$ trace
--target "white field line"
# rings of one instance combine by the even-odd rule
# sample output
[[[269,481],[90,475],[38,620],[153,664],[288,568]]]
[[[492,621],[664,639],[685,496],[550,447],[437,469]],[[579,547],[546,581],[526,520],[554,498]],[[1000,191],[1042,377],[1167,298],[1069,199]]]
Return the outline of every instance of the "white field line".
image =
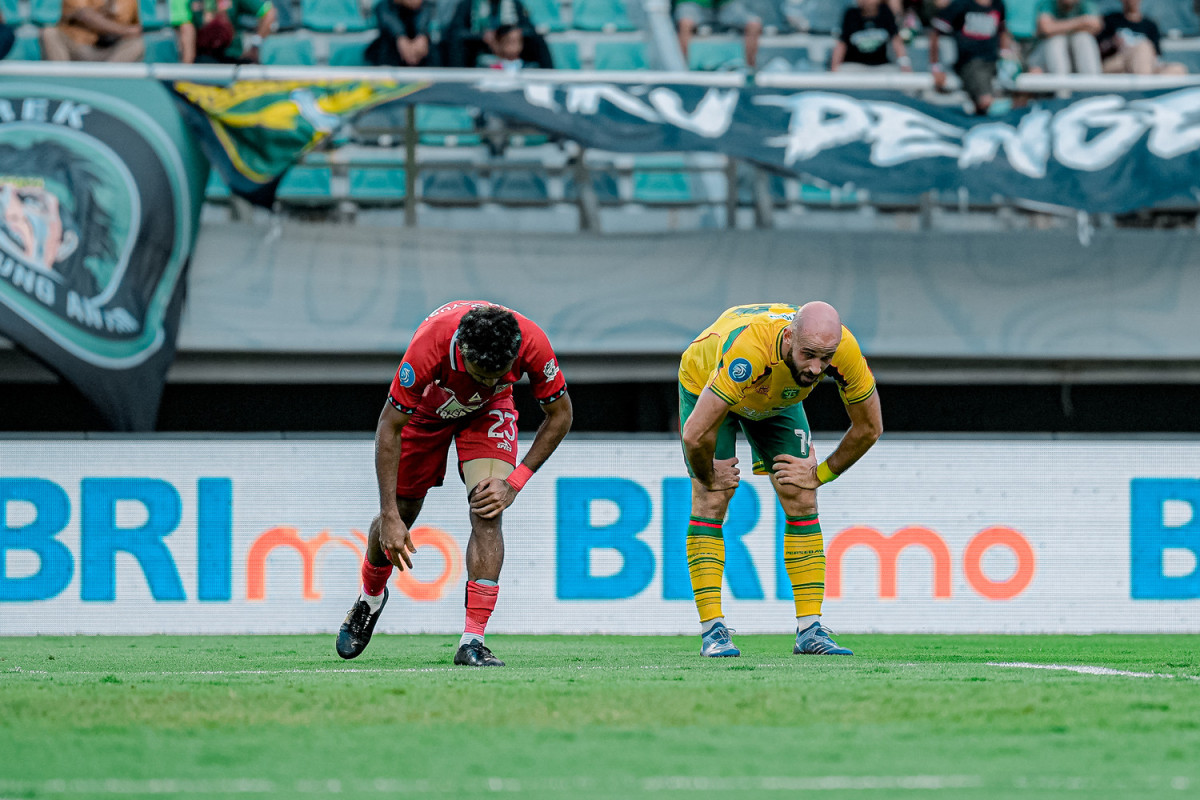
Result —
[[[1167,673],[1129,671],[1099,666],[1084,665],[1040,664],[1025,662],[988,662],[987,666],[1009,668],[1015,668],[1070,672],[1089,675],[1130,677],[1141,678],[1154,678],[1183,679],[1200,681],[1200,676],[1171,674]]]
[[[656,776],[640,778],[622,776],[558,778],[519,778],[497,777],[451,780],[377,778],[373,779],[310,779],[291,781],[246,778],[238,779],[186,779],[164,778],[134,779],[55,779],[43,781],[0,780],[0,793],[14,792],[53,795],[113,795],[120,796],[193,794],[206,795],[303,794],[412,794],[481,792],[518,794],[532,792],[581,792],[618,788],[642,793],[720,791],[739,793],[753,791],[935,790],[974,788],[984,786],[982,777],[967,775],[859,776],[754,776],[725,778],[688,776]]]
[[[1102,786],[1103,779],[1092,776],[1012,776],[1011,780],[998,783],[974,775],[774,776],[710,777],[692,776],[653,776],[640,778],[608,774],[602,777],[592,776],[529,778],[494,777],[451,779],[408,779],[386,778],[272,780],[255,778],[206,779],[172,778],[124,779],[55,779],[40,781],[0,780],[0,800],[9,793],[45,795],[140,796],[202,795],[209,796],[283,794],[289,795],[374,794],[390,795],[487,793],[524,794],[535,792],[560,794],[614,790],[632,793],[687,792],[724,792],[739,795],[749,792],[895,791],[899,790],[928,791],[986,788],[1038,789],[1062,792],[1093,792]],[[1187,776],[1145,776],[1146,780],[1125,787],[1132,791],[1169,789],[1177,791],[1190,791],[1195,781]]]

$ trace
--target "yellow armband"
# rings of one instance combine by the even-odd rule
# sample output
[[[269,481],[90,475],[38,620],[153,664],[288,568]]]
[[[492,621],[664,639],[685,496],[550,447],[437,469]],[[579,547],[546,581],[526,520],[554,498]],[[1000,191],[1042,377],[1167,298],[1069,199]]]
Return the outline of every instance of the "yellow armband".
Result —
[[[821,484],[826,484],[831,482],[838,477],[838,473],[832,472],[827,460],[819,463],[816,470],[816,476]]]

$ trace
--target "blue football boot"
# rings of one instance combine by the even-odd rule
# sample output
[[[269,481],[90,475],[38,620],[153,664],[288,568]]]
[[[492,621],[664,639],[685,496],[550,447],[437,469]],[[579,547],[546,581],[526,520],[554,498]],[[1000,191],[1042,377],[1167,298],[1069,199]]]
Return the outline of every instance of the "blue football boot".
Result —
[[[853,655],[852,651],[837,644],[832,639],[829,631],[821,625],[818,620],[797,634],[793,654],[834,655]]]
[[[706,633],[702,637],[701,655],[708,657],[735,657],[740,656],[740,651],[733,643],[731,637],[732,631],[719,621]]]

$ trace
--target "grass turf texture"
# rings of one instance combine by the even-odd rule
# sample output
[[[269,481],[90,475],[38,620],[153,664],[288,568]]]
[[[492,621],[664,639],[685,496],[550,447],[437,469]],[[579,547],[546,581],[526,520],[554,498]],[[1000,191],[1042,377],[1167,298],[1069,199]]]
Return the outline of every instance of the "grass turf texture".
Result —
[[[1059,797],[1200,796],[1200,636],[838,636],[859,654],[851,658],[791,656],[792,636],[735,636],[741,659],[702,659],[698,637],[490,636],[487,643],[510,665],[500,670],[450,667],[457,640],[446,636],[377,636],[366,653],[352,663],[338,660],[329,637],[45,637],[0,639],[0,797],[291,797],[335,794],[385,796],[506,794],[520,797],[779,796],[801,792],[842,797]],[[1014,661],[1099,666],[1174,676],[1147,678],[1005,668],[987,664]]]

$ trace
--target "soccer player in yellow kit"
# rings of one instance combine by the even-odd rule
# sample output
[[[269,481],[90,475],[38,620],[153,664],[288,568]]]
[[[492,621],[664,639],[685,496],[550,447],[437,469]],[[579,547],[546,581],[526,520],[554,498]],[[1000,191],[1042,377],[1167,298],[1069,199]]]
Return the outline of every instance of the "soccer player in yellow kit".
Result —
[[[734,446],[739,427],[752,447],[754,474],[769,474],[787,518],[784,539],[785,568],[792,584],[797,622],[794,654],[852,655],[851,651],[836,644],[820,621],[825,575],[825,557],[817,507],[817,488],[835,479],[865,454],[882,433],[882,414],[874,379],[857,342],[831,305],[815,300],[804,305],[764,304],[731,307],[691,343],[682,356],[679,374],[680,422],[683,448],[692,482],[691,516],[687,536],[688,567],[702,627],[701,655],[716,657],[740,655],[723,620],[721,597],[725,550],[721,524],[740,478]],[[852,424],[834,451],[820,464],[812,451],[809,427],[801,403],[817,384],[828,377],[836,383]]]

